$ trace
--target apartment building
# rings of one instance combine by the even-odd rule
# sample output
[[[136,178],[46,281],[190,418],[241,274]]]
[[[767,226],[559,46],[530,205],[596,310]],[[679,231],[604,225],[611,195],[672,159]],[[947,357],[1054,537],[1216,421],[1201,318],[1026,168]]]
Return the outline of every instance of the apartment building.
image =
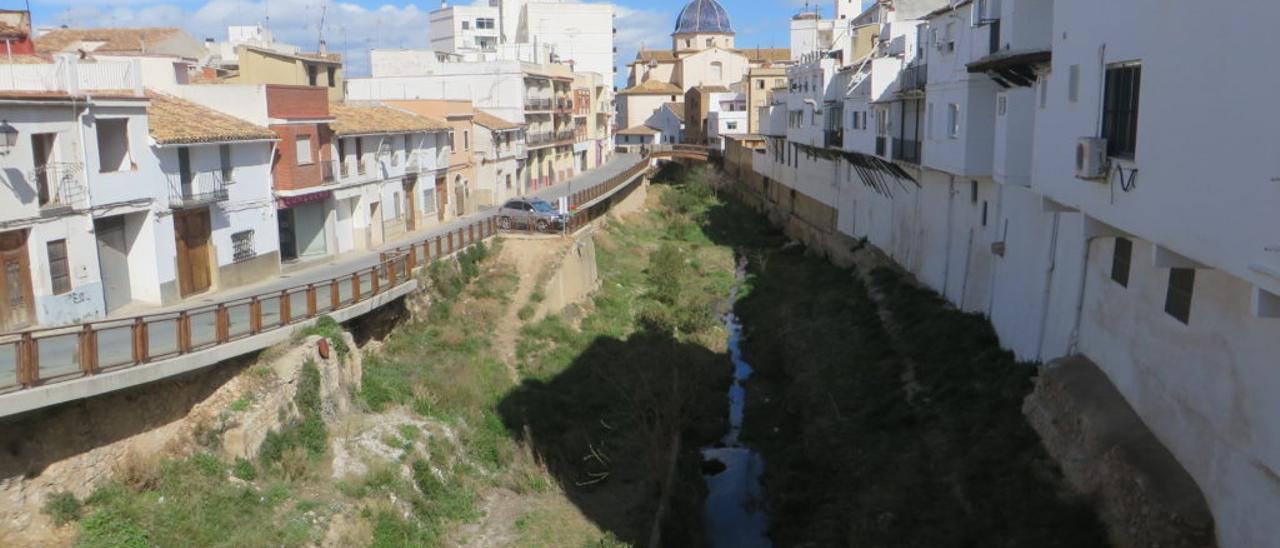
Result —
[[[725,150],[725,139],[730,136],[747,134],[748,118],[746,94],[734,92],[719,92],[710,94],[708,98],[708,110],[705,122],[707,136],[706,141],[708,145],[719,150]]]
[[[1188,43],[1182,28],[1219,36],[1267,36],[1263,16],[1231,24],[1145,2],[1034,0],[916,1],[881,2],[850,19],[853,52],[873,30],[875,39],[866,54],[810,55],[788,70],[787,90],[775,93],[760,115],[761,154],[732,150],[726,157],[750,162],[751,184],[816,242],[829,237],[865,238],[958,307],[988,316],[1004,344],[1020,358],[1044,362],[1079,354],[1093,362],[1199,489],[1214,518],[1219,546],[1261,546],[1280,536],[1270,512],[1280,498],[1274,478],[1280,476],[1280,429],[1266,394],[1279,382],[1272,365],[1280,308],[1280,257],[1275,214],[1268,208],[1278,198],[1263,125],[1252,122],[1269,104],[1261,88],[1241,88],[1229,103],[1212,100],[1219,90],[1208,85],[1259,63],[1267,48],[1222,42]],[[1162,13],[1158,28],[1132,24]],[[1187,84],[1185,66],[1201,67],[1194,84]],[[1185,104],[1217,104],[1213,109],[1186,109]]]
[[[437,224],[447,217],[442,202],[447,193],[439,188],[438,182],[448,177],[447,151],[450,126],[444,120],[416,114],[410,110],[373,103],[336,103],[329,106],[332,117],[333,171],[336,175],[332,191],[338,219],[350,219],[349,231],[339,228],[338,245],[340,250],[375,248],[386,242],[395,240],[408,233]]]
[[[474,212],[477,206],[471,194],[479,186],[476,182],[475,141],[475,111],[470,101],[456,100],[412,100],[408,101],[384,101],[388,105],[433,120],[444,120],[448,127],[447,164],[443,164],[443,176],[437,175],[435,182],[435,196],[438,220],[442,221]]]
[[[344,97],[344,71],[341,54],[327,52],[325,41],[320,41],[320,52],[306,52],[295,46],[275,41],[269,29],[259,26],[232,26],[228,28],[228,41],[220,43],[206,42],[206,51],[198,58],[203,60],[200,80],[205,82],[288,85],[322,87],[327,89],[329,101],[341,101]]]

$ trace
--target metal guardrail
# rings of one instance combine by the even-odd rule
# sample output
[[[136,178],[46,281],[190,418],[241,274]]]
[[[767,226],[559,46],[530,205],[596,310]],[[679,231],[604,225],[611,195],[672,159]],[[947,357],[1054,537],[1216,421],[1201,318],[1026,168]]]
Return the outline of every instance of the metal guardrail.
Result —
[[[410,278],[415,270],[497,234],[496,214],[490,213],[442,234],[433,235],[380,254],[378,264],[318,281],[179,310],[53,327],[40,327],[0,334],[0,394],[22,390],[146,364],[207,349],[288,326],[352,306],[389,291]],[[648,169],[650,156],[644,155],[639,162],[605,181],[573,193],[569,199],[575,213],[568,224],[569,230],[577,230],[608,210],[609,201],[595,201]]]
[[[894,138],[893,143],[892,156],[893,160],[916,164],[920,163],[921,149],[921,142],[917,140],[910,140]]]
[[[56,162],[33,168],[29,174],[29,179],[34,182],[37,189],[38,205],[42,211],[50,211],[76,209],[86,207],[87,196],[83,164],[76,162]]]
[[[217,202],[228,200],[228,189],[220,171],[203,171],[191,174],[184,178],[181,174],[170,173],[166,174],[169,180],[170,192],[170,207],[176,209],[195,207]]]

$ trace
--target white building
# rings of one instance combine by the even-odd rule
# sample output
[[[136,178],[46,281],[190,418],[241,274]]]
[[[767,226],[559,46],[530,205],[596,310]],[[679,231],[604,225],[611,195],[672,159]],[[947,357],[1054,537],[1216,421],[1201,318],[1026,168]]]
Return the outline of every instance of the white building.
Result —
[[[431,39],[431,49],[439,51],[455,53],[493,49],[500,41],[500,32],[497,22],[500,15],[498,6],[486,5],[469,5],[447,6],[443,5],[430,13],[429,35]]]
[[[475,200],[480,207],[496,205],[521,194],[523,189],[525,158],[527,153],[521,126],[477,108],[474,119],[475,141],[473,151],[476,167],[477,187],[473,195]]]
[[[747,120],[746,94],[735,92],[717,92],[710,94],[706,124],[708,133],[707,138],[708,145],[723,151],[725,145],[724,137],[730,135],[739,135],[748,133]]]
[[[1100,0],[898,1],[852,16],[859,33],[870,20],[880,32],[869,55],[808,58],[788,72],[790,88],[765,109],[760,132],[769,138],[765,153],[753,155],[754,171],[830,211],[831,230],[871,242],[958,307],[989,316],[1003,344],[1022,359],[1045,361],[1080,353],[1095,363],[1199,487],[1216,522],[1217,543],[1223,546],[1265,546],[1280,536],[1274,508],[1280,508],[1280,415],[1268,396],[1280,383],[1276,362],[1280,315],[1280,218],[1273,209],[1280,200],[1265,119],[1271,103],[1265,85],[1234,87],[1230,102],[1218,100],[1221,83],[1266,63],[1269,6],[1229,23],[1143,1],[1121,5]],[[1233,39],[1187,43],[1183,29]],[[844,158],[819,155],[820,149],[839,149]],[[1187,66],[1197,67],[1195,79],[1187,80]]]

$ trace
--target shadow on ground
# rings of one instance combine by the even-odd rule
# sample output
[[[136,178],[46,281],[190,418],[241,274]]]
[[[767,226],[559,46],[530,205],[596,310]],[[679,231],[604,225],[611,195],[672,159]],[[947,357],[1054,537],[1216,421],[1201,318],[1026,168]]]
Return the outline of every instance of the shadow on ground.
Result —
[[[578,509],[601,528],[614,534],[621,542],[646,547],[668,469],[673,439],[679,437],[680,449],[669,513],[663,527],[662,546],[702,546],[701,485],[699,448],[716,440],[726,430],[726,392],[729,379],[728,357],[652,329],[630,335],[626,340],[598,337],[565,370],[551,378],[525,381],[502,400],[498,408],[506,427],[540,457]]]

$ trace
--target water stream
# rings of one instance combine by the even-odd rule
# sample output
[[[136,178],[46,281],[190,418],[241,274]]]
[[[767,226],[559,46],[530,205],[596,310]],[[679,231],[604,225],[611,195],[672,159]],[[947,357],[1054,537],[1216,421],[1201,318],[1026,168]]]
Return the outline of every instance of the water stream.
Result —
[[[746,400],[745,381],[752,375],[753,369],[743,358],[740,346],[742,327],[732,308],[737,299],[738,287],[745,277],[746,260],[739,260],[736,271],[738,283],[731,291],[728,310],[721,316],[728,334],[728,348],[734,368],[733,382],[729,390],[729,431],[716,445],[702,449],[704,461],[704,477],[708,490],[704,511],[706,532],[712,547],[739,548],[772,547],[766,534],[768,526],[767,511],[761,479],[764,466],[763,457],[741,444],[739,440]]]

